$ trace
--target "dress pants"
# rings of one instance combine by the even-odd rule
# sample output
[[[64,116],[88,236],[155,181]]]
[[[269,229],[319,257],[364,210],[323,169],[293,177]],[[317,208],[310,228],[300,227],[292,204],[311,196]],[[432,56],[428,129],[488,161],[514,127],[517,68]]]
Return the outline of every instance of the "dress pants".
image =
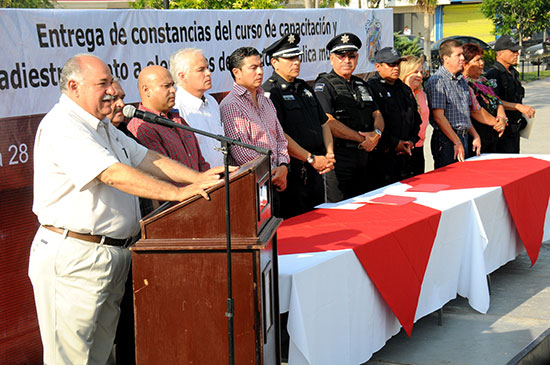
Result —
[[[336,160],[335,169],[326,174],[327,198],[327,202],[337,202],[342,200],[351,198],[369,191],[372,184],[371,177],[371,173],[367,168],[369,157],[369,153],[363,149],[358,149],[354,143],[355,147],[335,147],[335,158]]]
[[[498,140],[496,148],[496,152],[501,153],[513,153],[518,154],[520,151],[520,138],[519,131],[512,132],[512,131],[509,125],[499,140]]]
[[[29,262],[29,276],[32,282],[40,330],[44,351],[44,363],[49,365],[60,364],[106,364],[115,361],[112,352],[115,333],[120,312],[119,305],[124,293],[124,285],[130,265],[131,257],[129,249],[94,243],[72,238],[40,227],[32,243]]]
[[[432,136],[431,143],[431,150],[434,160],[434,167],[435,169],[446,166],[453,163],[459,161],[454,158],[454,144],[442,131],[438,129],[434,129]],[[468,136],[467,132],[461,132],[455,131],[461,141],[464,148],[465,155],[464,159],[468,158]]]
[[[325,202],[325,186],[323,176],[318,173],[309,163],[291,159],[290,170],[287,176],[287,188],[280,194],[281,202],[280,212],[282,218],[287,219],[304,213],[313,210],[315,206]]]

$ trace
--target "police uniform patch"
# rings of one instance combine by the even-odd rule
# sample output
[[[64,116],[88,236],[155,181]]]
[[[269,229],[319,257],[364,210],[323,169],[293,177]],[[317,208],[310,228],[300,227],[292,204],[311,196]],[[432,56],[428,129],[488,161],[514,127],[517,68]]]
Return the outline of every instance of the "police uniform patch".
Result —
[[[314,96],[313,95],[308,89],[304,89],[303,94],[308,97],[310,98]]]
[[[361,85],[359,86],[358,87],[358,91],[359,91],[361,95],[361,99],[364,101],[371,101],[373,100],[371,96],[368,92],[366,88],[362,85]]]
[[[316,83],[314,89],[314,91],[317,91],[322,92],[324,90],[325,84],[323,83]]]
[[[295,99],[294,95],[290,95],[292,94],[288,95],[283,95],[283,99],[286,101],[290,101],[295,100]]]

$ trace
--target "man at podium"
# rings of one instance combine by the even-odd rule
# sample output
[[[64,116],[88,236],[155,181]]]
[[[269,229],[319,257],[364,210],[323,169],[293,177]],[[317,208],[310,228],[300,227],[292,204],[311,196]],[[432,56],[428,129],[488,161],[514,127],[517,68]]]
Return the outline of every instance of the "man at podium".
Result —
[[[112,359],[112,351],[120,304],[131,257],[127,246],[138,232],[140,215],[137,197],[171,201],[182,201],[198,194],[208,198],[205,190],[220,181],[221,168],[199,173],[142,146],[115,128],[106,116],[112,112],[114,95],[113,78],[109,69],[102,60],[90,54],[80,54],[68,59],[62,70],[60,80],[61,96],[58,102],[42,120],[37,131],[34,149],[34,195],[33,210],[41,224],[32,244],[29,261],[29,274],[33,287],[42,342],[44,350],[43,362],[49,364],[109,363]],[[168,181],[191,184],[184,187],[175,186]]]

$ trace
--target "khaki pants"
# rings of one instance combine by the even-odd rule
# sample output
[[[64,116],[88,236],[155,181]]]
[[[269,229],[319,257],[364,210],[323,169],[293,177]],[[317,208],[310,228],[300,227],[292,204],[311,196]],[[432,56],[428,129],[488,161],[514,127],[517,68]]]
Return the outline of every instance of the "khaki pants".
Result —
[[[112,361],[113,342],[120,312],[119,305],[124,292],[124,285],[129,269],[131,257],[129,249],[88,242],[64,236],[40,227],[32,244],[29,262],[29,274],[33,287],[42,342],[44,349],[44,363],[49,365],[58,364],[106,364]]]

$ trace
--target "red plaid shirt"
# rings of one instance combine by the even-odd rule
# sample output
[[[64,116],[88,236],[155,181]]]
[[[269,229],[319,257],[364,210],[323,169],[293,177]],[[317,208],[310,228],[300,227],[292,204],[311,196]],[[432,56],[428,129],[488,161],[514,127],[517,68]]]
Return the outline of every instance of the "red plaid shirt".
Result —
[[[269,98],[265,97],[263,90],[260,87],[257,92],[258,107],[255,106],[250,93],[246,88],[234,83],[232,91],[224,98],[220,104],[220,113],[226,136],[235,139],[240,139],[241,142],[270,149],[272,152],[272,166],[275,167],[282,163],[288,163],[290,160],[287,148],[287,141],[281,126],[277,118],[276,110]],[[240,146],[231,146],[230,152],[232,161],[238,165],[241,165],[261,155],[257,152]]]
[[[201,153],[197,139],[193,132],[178,128],[172,128],[160,125],[149,123],[137,118],[132,118],[128,124],[128,129],[138,140],[143,145],[148,148],[179,162],[192,169],[198,171],[205,171],[210,168],[209,164],[205,161]],[[139,110],[147,111],[166,118],[183,125],[188,125],[183,118],[181,118],[177,112],[170,112],[166,114],[149,109],[145,107],[140,102]]]

